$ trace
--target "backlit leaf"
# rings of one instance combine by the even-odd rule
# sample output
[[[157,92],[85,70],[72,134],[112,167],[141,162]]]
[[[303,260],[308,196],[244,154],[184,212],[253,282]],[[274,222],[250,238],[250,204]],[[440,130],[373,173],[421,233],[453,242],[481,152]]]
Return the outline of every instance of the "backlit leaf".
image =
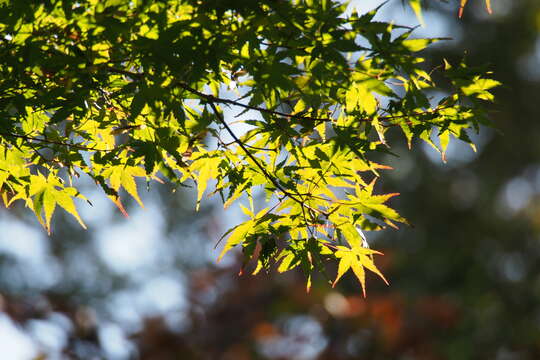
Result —
[[[409,0],[409,3],[415,14],[418,20],[422,26],[425,26],[425,23],[423,17],[421,5],[421,0]]]

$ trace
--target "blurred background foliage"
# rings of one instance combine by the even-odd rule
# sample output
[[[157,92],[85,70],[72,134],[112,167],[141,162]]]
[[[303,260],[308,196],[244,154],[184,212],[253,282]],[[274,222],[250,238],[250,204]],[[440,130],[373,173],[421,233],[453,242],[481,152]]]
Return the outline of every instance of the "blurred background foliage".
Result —
[[[497,80],[506,85],[496,91],[498,99],[492,113],[495,129],[483,129],[477,139],[478,153],[454,142],[450,147],[446,165],[437,153],[416,143],[416,151],[408,151],[405,144],[392,150],[400,156],[383,159],[396,168],[387,175],[384,189],[401,193],[394,206],[413,223],[413,227],[367,235],[385,254],[378,263],[391,282],[389,287],[371,277],[367,299],[363,299],[358,284],[350,277],[333,290],[323,278],[315,280],[311,293],[306,294],[302,274],[294,272],[236,276],[241,264],[230,255],[217,265],[215,243],[224,230],[239,219],[233,209],[224,213],[218,204],[194,213],[194,200],[189,192],[171,193],[167,186],[155,187],[146,194],[147,209],[132,207],[127,221],[98,196],[92,197],[95,205],[82,214],[91,226],[84,232],[73,220],[57,215],[53,236],[48,238],[23,208],[0,211],[0,351],[3,359],[238,359],[373,359],[504,359],[540,359],[540,140],[540,4],[539,0],[492,1],[493,15],[486,14],[483,1],[470,1],[461,20],[457,19],[457,1],[427,1],[426,28],[418,30],[425,36],[436,30],[454,38],[426,53],[431,68],[442,63],[443,57],[455,63],[465,54],[471,64],[487,64]],[[383,15],[402,20],[405,12],[400,1],[389,1]]]

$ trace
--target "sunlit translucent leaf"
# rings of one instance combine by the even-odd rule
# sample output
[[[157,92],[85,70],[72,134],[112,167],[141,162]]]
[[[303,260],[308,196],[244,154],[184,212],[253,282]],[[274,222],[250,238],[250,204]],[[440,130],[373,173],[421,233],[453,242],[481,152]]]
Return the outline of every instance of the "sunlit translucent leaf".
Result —
[[[75,189],[71,188],[71,191],[66,192],[60,192],[56,193],[56,200],[59,206],[60,206],[67,212],[74,216],[81,226],[86,229],[86,226],[80,217],[76,209],[73,199],[75,195]],[[81,197],[78,193],[76,197]],[[70,192],[72,193],[70,197]]]
[[[138,202],[141,207],[144,207],[142,202],[138,194],[137,187],[134,177],[137,176],[142,177],[146,175],[142,168],[136,167],[130,167],[121,173],[121,184],[124,189]]]
[[[339,263],[336,282],[351,268],[365,292],[365,269],[382,276],[372,261],[376,251],[364,248],[361,230],[376,231],[406,222],[388,200],[396,194],[375,192],[375,178],[384,181],[386,166],[373,161],[390,152],[394,139],[404,136],[409,146],[418,138],[440,151],[443,158],[451,135],[474,146],[466,132],[489,124],[484,100],[493,101],[492,89],[499,84],[486,73],[461,63],[439,67],[415,55],[439,39],[415,39],[411,28],[375,19],[380,7],[362,16],[339,1],[276,1],[246,6],[213,6],[207,1],[83,1],[73,8],[67,1],[51,1],[28,12],[20,10],[25,1],[4,0],[5,19],[0,21],[2,31],[0,73],[7,74],[2,84],[0,147],[0,192],[6,206],[19,201],[36,214],[37,219],[50,233],[57,209],[63,208],[85,227],[76,210],[74,198],[84,199],[75,186],[79,177],[91,178],[125,215],[124,192],[141,205],[137,177],[145,178],[147,188],[164,177],[174,185],[193,189],[199,209],[203,196],[219,195],[226,209],[246,194],[250,205],[241,209],[251,219],[229,230],[219,259],[234,247],[241,247],[244,260],[241,272],[249,264],[256,264],[255,272],[277,268],[278,273],[299,267],[306,277],[308,290],[315,272],[325,270],[327,260]],[[422,25],[422,1],[408,0]],[[435,106],[432,96],[442,91],[448,94]],[[257,194],[263,193],[268,204],[261,206]],[[227,87],[235,92],[225,96],[221,90]]]
[[[384,137],[385,130],[382,126],[377,118],[374,118],[373,122],[372,120],[372,123],[376,131],[381,142],[382,143],[385,145],[388,145],[386,144],[385,135]]]
[[[306,284],[306,292],[309,293],[311,289],[312,281],[312,277],[310,273],[307,277]]]
[[[218,258],[219,262],[225,254],[229,251],[235,246],[243,242],[245,238],[252,229],[253,223],[251,220],[239,225],[235,227],[231,234],[228,238],[223,249]]]
[[[428,46],[433,43],[440,41],[442,39],[433,38],[431,39],[414,39],[404,40],[402,43],[409,51],[414,52],[418,52],[425,49]]]
[[[359,281],[361,285],[364,298],[366,296],[365,272],[363,268],[363,264],[359,263],[355,258],[355,261],[352,261],[350,265],[353,271],[353,272]]]
[[[501,83],[495,80],[491,79],[475,78],[472,84],[465,86],[461,89],[465,95],[469,96],[474,95],[479,98],[484,100],[493,101],[494,97],[488,90],[501,85]]]
[[[50,175],[46,179],[41,173],[36,176],[32,176],[29,193],[33,198],[33,207],[35,214],[50,235],[51,229],[51,219],[57,204],[74,217],[84,229],[86,226],[80,217],[73,201],[73,197],[85,198],[73,188],[69,187],[65,187],[54,176]],[[42,221],[42,210],[44,213],[44,218]]]
[[[362,239],[355,227],[350,223],[346,223],[340,226],[339,225],[339,229],[343,232],[344,237],[352,248],[358,248],[362,247]]]
[[[418,20],[422,26],[425,26],[425,23],[423,17],[421,5],[421,0],[409,0],[409,3],[415,14]]]
[[[249,43],[246,42],[243,46],[240,53],[242,57],[247,58],[249,58]]]
[[[353,86],[347,91],[346,96],[346,108],[347,112],[352,112],[356,107],[358,103],[358,91],[356,86]]]
[[[57,200],[55,199],[54,195],[54,190],[50,190],[50,191],[45,190],[43,193],[43,207],[45,214],[45,225],[47,229],[47,230],[50,234],[50,223],[52,215],[54,212],[56,205]]]
[[[298,263],[294,261],[296,259],[296,255],[292,252],[287,252],[286,254],[281,261],[280,265],[278,267],[278,272],[282,273],[290,270],[295,267]]]
[[[356,84],[357,98],[357,102],[361,110],[365,111],[366,113],[370,114],[374,113],[377,109],[377,101],[372,93],[368,90],[364,84],[360,83]]]
[[[443,163],[444,162],[446,162],[446,150],[450,140],[450,132],[448,131],[443,131],[439,136],[441,151],[441,155]]]
[[[207,187],[207,184],[211,177],[212,171],[211,164],[210,162],[206,162],[200,170],[198,175],[197,188],[197,203],[196,210],[199,210],[200,204],[200,202],[205,191]]]
[[[336,278],[333,283],[334,287],[344,274],[348,271],[351,266],[351,262],[357,260],[352,258],[356,256],[353,256],[352,252],[342,252],[344,253],[336,254],[336,257],[340,258],[338,266],[338,269]]]
[[[362,266],[373,272],[379,276],[387,285],[389,285],[388,281],[380,271],[375,265],[372,259],[372,257],[366,256],[361,256],[361,260]],[[377,254],[382,254],[380,253],[379,253]]]
[[[351,268],[361,285],[364,298],[366,295],[366,284],[364,267],[381,277],[386,284],[389,284],[382,274],[374,264],[372,258],[372,254],[381,254],[379,252],[360,247],[358,248],[350,249],[340,246],[338,251],[336,251],[335,255],[339,260],[337,276],[332,285],[335,286],[345,273]]]

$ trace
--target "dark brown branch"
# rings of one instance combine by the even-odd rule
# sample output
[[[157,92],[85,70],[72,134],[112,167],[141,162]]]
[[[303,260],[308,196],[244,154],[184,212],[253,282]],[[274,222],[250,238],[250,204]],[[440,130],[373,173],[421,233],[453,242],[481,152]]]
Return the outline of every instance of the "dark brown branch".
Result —
[[[177,84],[184,89],[210,102],[230,104],[248,109],[288,118],[324,122],[331,122],[336,120],[332,118],[319,118],[306,116],[295,114],[289,114],[273,110],[248,105],[232,100],[220,98],[207,94],[201,92],[188,86],[185,82],[178,82]],[[395,119],[426,115],[435,114],[439,111],[451,106],[447,106],[445,107],[438,107],[434,109],[430,109],[417,113],[398,115],[387,115],[378,117],[379,120],[386,121]],[[372,118],[357,118],[356,121],[365,122],[369,122],[373,120]],[[386,124],[385,126],[393,126],[397,124]]]
[[[82,146],[82,145],[68,143],[64,142],[45,139],[35,137],[27,135],[23,135],[10,133],[6,133],[0,132],[0,136],[19,138],[29,141],[35,141],[43,143],[59,145],[75,148],[80,150],[93,151],[108,152],[113,150],[98,149],[91,147]]]
[[[271,175],[267,171],[259,162],[255,156],[249,151],[243,142],[239,139],[226,122],[225,120],[219,112],[213,101],[208,101],[211,107],[219,121],[225,128],[229,134],[234,140],[242,149],[246,154],[255,164],[266,178],[278,189],[286,196],[293,200],[301,205],[303,212],[305,207],[306,208],[319,213],[326,215],[322,211],[312,208],[304,203],[306,202],[296,197],[298,196],[292,193],[287,190]]]
[[[240,107],[247,109],[265,113],[272,115],[276,115],[288,118],[292,118],[304,120],[317,121],[326,122],[334,120],[330,118],[319,118],[300,115],[294,114],[289,114],[277,111],[259,107],[243,104],[237,101],[232,100],[228,99],[219,98],[208,94],[203,93],[197,90],[192,88],[183,82],[177,82],[178,86],[210,102],[228,104]]]
[[[277,148],[275,149],[258,147],[254,146],[244,143],[245,146],[251,148],[255,150],[265,151],[278,152],[278,150]],[[226,147],[232,144],[236,143],[236,141],[228,142],[230,143],[225,143],[221,141],[221,144]]]
[[[282,117],[319,122],[331,122],[336,120],[332,118],[321,118],[306,116],[298,114],[289,114],[274,110],[243,104],[237,101],[233,100],[216,97],[212,95],[206,94],[191,87],[184,82],[178,80],[175,84],[187,91],[198,96],[203,99],[210,102],[233,105],[247,109]],[[451,106],[445,106],[416,113],[399,115],[387,115],[378,117],[379,120],[386,121],[394,119],[404,118],[431,114],[435,114],[442,109],[448,108]],[[106,68],[109,72],[121,74],[140,79],[145,77],[145,73],[137,73],[115,68]],[[373,118],[357,118],[356,121],[363,122],[369,122],[373,120]],[[397,124],[386,124],[382,126],[393,126]]]

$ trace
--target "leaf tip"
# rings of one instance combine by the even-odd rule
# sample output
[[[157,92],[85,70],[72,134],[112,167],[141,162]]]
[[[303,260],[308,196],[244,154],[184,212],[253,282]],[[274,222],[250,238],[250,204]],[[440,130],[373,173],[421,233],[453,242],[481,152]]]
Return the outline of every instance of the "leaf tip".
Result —
[[[117,207],[123,215],[124,217],[129,218],[129,214],[128,213],[121,202],[120,197],[116,196],[110,196],[110,197],[113,202]]]

